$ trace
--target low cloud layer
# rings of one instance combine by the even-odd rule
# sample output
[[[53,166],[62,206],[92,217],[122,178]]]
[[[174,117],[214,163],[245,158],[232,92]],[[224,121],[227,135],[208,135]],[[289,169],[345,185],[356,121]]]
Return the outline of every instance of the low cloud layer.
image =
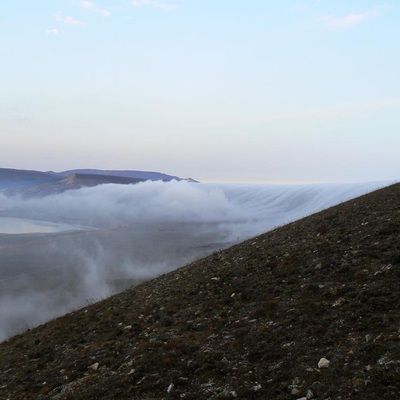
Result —
[[[0,235],[0,340],[20,331],[109,295],[127,286],[169,271],[207,254],[268,230],[377,188],[384,184],[302,185],[272,185],[190,184],[186,182],[145,182],[135,185],[107,185],[72,191],[37,199],[10,198],[0,194],[0,216],[75,224],[90,228],[71,232],[46,234]]]
[[[206,222],[227,221],[245,216],[241,210],[229,202],[221,188],[204,185],[198,185],[174,181],[169,183],[161,182],[146,182],[135,185],[103,185],[92,188],[86,188],[79,190],[72,190],[61,194],[38,198],[25,199],[17,197],[8,198],[4,195],[0,200],[1,208],[6,214],[22,216],[26,218],[51,220],[76,221],[90,225],[94,227],[115,226],[119,224],[137,220],[156,221],[199,221]]]

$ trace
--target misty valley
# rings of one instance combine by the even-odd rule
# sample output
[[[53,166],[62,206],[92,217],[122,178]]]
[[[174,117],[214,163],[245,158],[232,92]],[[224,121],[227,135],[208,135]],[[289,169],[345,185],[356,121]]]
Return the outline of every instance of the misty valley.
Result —
[[[0,184],[3,190],[0,194],[0,340],[83,306],[111,295],[133,285],[184,265],[192,261],[281,225],[380,187],[384,183],[320,185],[280,185],[206,184],[189,182],[176,177],[154,179],[141,175],[137,183],[127,180],[115,183],[115,175],[105,175],[99,178],[81,176],[68,179],[50,174],[49,179],[45,176],[0,169]],[[130,180],[136,178],[124,171]],[[106,176],[113,176],[111,183]]]

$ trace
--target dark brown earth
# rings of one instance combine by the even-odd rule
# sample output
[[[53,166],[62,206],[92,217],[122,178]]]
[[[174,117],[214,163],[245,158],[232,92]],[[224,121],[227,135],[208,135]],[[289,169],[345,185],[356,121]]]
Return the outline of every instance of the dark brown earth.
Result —
[[[50,322],[0,344],[0,399],[8,399],[211,399],[400,399],[400,185],[396,184],[287,225],[210,256],[105,300]],[[319,362],[323,357],[330,362],[325,368]]]

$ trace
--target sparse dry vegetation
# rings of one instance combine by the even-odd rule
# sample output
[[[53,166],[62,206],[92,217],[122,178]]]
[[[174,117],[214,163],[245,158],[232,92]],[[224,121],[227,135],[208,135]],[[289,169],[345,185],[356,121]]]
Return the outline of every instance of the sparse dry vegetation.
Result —
[[[0,344],[0,399],[56,399],[60,400],[109,399],[289,399],[400,399],[400,185],[394,185],[337,206],[249,240],[105,300],[64,316]],[[330,361],[326,369],[317,365],[322,357]]]

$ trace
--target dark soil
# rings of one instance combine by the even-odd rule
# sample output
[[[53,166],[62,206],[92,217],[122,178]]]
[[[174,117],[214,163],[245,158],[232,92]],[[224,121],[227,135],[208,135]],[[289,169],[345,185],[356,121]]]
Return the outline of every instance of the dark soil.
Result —
[[[0,344],[0,399],[57,399],[64,400],[125,399],[336,399],[400,399],[400,185],[397,184],[342,204],[282,227],[210,256],[105,300],[57,319]],[[330,361],[325,369],[318,365],[322,357]]]

